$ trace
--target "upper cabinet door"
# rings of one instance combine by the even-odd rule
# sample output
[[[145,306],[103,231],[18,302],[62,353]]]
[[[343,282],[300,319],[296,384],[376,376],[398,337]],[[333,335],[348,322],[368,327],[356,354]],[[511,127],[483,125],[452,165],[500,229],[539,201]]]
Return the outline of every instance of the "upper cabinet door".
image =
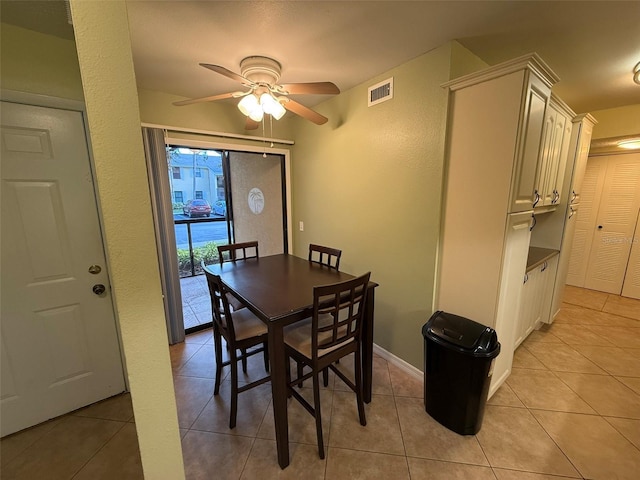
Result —
[[[550,97],[550,89],[541,79],[527,71],[527,80],[525,84],[522,114],[521,119],[513,173],[510,207],[510,212],[520,212],[532,209],[536,200],[534,194],[538,170],[538,161],[542,138],[543,126],[545,119],[545,113]]]

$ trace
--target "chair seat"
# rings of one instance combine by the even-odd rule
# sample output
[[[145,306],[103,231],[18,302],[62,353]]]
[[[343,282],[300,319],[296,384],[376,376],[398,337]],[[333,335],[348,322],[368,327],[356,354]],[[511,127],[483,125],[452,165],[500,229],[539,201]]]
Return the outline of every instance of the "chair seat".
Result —
[[[244,308],[245,308],[245,305],[233,295],[231,293],[227,293],[226,295],[228,303],[232,307],[234,312],[235,312]]]
[[[307,358],[311,358],[312,340],[312,319],[310,318],[288,326],[284,328],[284,339],[285,343],[299,352]],[[319,356],[322,356],[343,346],[353,341],[355,341],[351,339],[327,349],[319,350]],[[321,315],[319,318],[319,326],[322,327],[330,325],[332,321],[332,315]],[[317,335],[320,346],[323,342],[331,340],[331,332],[322,332]],[[337,331],[342,335],[346,332],[346,327],[343,327]]]
[[[245,340],[243,339],[259,336],[267,333],[267,325],[246,308],[233,312],[233,324],[235,331],[236,341]]]

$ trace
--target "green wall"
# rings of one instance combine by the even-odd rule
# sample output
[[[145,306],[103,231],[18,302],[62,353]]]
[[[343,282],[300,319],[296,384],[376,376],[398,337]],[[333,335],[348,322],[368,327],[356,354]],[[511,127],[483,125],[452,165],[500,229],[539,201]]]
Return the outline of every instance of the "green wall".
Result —
[[[0,27],[0,43],[1,87],[5,89],[83,101],[83,94],[81,76],[74,42],[28,30],[8,24],[2,23]]]

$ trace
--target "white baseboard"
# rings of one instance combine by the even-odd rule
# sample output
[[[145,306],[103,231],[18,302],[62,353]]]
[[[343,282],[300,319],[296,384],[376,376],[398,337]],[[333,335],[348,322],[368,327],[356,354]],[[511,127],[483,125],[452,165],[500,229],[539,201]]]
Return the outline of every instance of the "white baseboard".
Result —
[[[383,358],[388,362],[399,368],[408,374],[414,377],[419,380],[423,381],[423,372],[417,368],[391,353],[374,343],[373,346],[373,352]]]

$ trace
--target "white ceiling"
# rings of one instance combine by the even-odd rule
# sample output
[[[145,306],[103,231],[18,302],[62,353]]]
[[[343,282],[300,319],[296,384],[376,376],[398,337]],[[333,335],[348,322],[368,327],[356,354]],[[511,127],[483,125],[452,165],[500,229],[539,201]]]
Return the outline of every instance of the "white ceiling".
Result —
[[[136,77],[140,87],[187,97],[199,97],[239,90],[236,82],[199,66],[199,62],[217,64],[239,73],[240,59],[253,55],[263,55],[277,59],[283,66],[281,82],[331,81],[344,91],[454,39],[491,65],[531,52],[537,52],[562,79],[553,90],[578,113],[640,103],[640,86],[632,81],[632,69],[640,60],[640,1],[251,1],[127,0]],[[57,17],[46,5],[59,2],[21,2],[2,0],[2,21],[61,36],[68,35],[68,28],[51,26],[56,21],[67,23],[63,5]],[[322,98],[297,95],[296,99],[309,107]]]

